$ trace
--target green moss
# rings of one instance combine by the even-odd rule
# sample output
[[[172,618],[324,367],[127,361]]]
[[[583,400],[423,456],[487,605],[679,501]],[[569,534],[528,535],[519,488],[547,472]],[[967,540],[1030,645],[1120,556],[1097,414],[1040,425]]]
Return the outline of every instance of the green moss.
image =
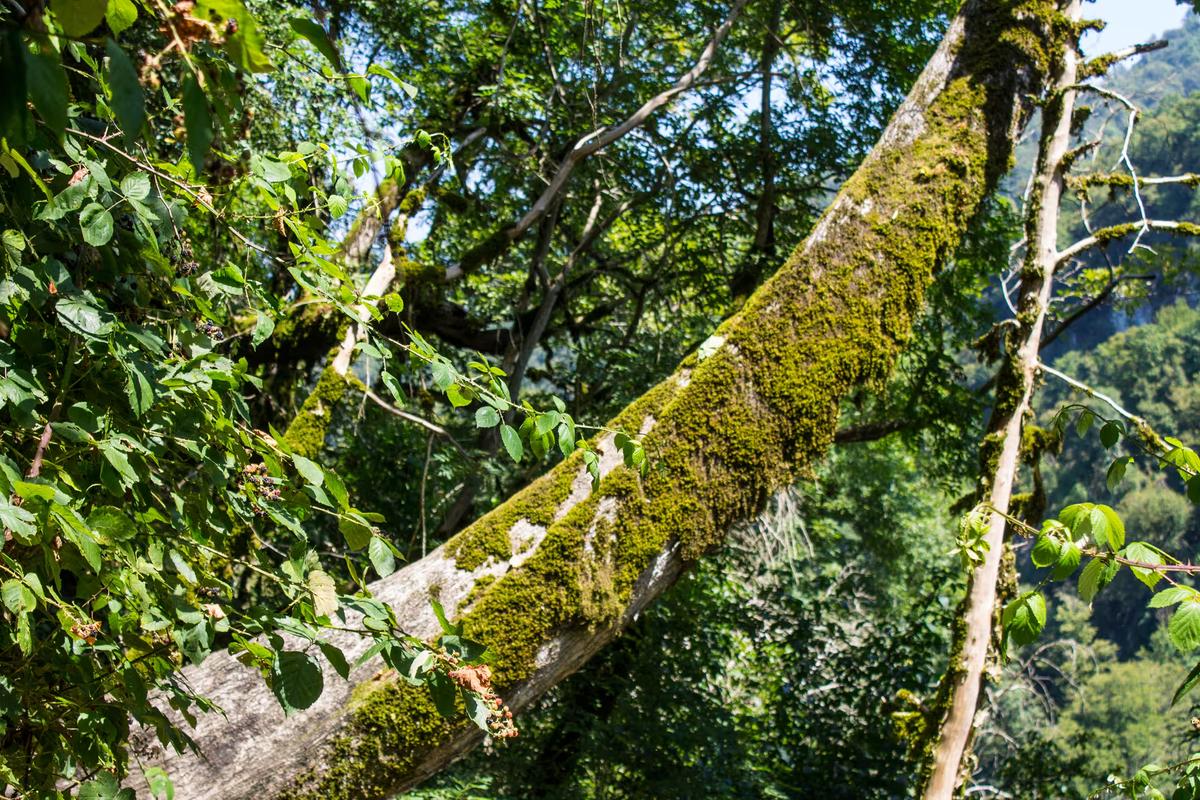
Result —
[[[474,570],[485,564],[489,558],[498,561],[507,560],[513,555],[509,532],[513,525],[523,519],[534,525],[549,526],[553,521],[557,509],[570,493],[571,484],[582,461],[580,454],[573,454],[563,465],[537,480],[506,502],[483,517],[447,543],[447,552],[455,558],[459,569]]]
[[[347,721],[341,732],[324,745],[324,767],[319,774],[313,771],[300,775],[290,787],[278,796],[286,800],[356,800],[391,796],[395,789],[394,776],[408,773],[433,744],[448,735],[457,726],[439,715],[426,690],[392,682],[385,673],[361,686],[352,699]]]
[[[361,382],[351,374],[341,376],[330,367],[326,367],[290,425],[284,435],[285,444],[294,452],[311,459],[318,458],[325,445],[326,437],[336,408],[351,388],[362,388]]]

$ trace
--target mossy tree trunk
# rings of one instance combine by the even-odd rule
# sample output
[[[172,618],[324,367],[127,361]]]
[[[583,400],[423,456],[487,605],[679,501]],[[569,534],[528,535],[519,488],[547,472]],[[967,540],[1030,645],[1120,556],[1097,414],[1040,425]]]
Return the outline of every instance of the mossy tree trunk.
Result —
[[[597,442],[604,477],[594,492],[578,457],[571,457],[434,552],[372,587],[416,636],[432,636],[438,629],[427,599],[432,594],[465,622],[468,635],[493,646],[497,686],[518,711],[580,666],[673,581],[686,565],[720,544],[728,528],[758,512],[773,490],[793,480],[823,455],[833,438],[840,401],[857,385],[882,382],[907,338],[927,284],[952,251],[982,200],[1008,165],[1012,140],[1025,117],[1026,98],[1039,92],[1053,49],[1045,22],[1057,11],[1052,0],[969,0],[875,148],[844,187],[806,241],[715,335],[705,359],[692,356],[671,376],[622,412],[613,424],[641,433],[654,466],[643,480],[625,468],[611,440]],[[177,796],[189,798],[380,798],[412,786],[479,742],[477,729],[440,719],[423,691],[405,688],[375,662],[357,670],[348,684],[331,676],[317,705],[286,720],[259,677],[222,653],[186,675],[193,686],[222,704],[229,716],[206,715],[194,734],[205,756],[142,754],[173,774]],[[365,646],[350,638],[340,643],[352,659]]]
[[[1042,131],[1036,172],[1026,211],[1026,252],[1022,265],[1015,324],[1005,328],[1006,353],[996,381],[996,397],[981,451],[984,500],[989,508],[980,561],[971,572],[965,599],[960,608],[950,664],[942,686],[945,707],[932,744],[930,770],[923,797],[927,800],[951,800],[967,776],[968,756],[989,657],[997,657],[996,642],[1000,633],[998,599],[1006,552],[1007,515],[1013,505],[1014,491],[1021,462],[1026,420],[1032,411],[1044,325],[1052,294],[1054,273],[1061,260],[1057,239],[1060,203],[1063,195],[1078,68],[1076,24],[1082,14],[1082,0],[1065,0],[1059,24],[1065,42],[1055,61],[1053,84],[1043,108]]]

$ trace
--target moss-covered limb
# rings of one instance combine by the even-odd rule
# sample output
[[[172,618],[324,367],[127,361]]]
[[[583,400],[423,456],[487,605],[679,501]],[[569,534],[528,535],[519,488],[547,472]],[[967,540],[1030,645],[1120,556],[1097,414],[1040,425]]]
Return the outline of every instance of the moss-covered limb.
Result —
[[[970,0],[872,154],[843,189],[812,235],[718,332],[723,343],[707,358],[689,357],[676,373],[620,414],[613,424],[641,432],[653,466],[643,480],[626,470],[611,443],[599,441],[605,476],[594,493],[576,459],[568,460],[427,558],[374,585],[377,595],[392,603],[410,631],[429,636],[437,629],[426,607],[429,593],[438,593],[445,607],[462,610],[468,634],[494,646],[496,682],[518,709],[571,672],[669,584],[684,564],[719,545],[731,524],[756,514],[772,490],[810,468],[833,440],[839,403],[854,386],[883,380],[905,340],[932,274],[946,261],[975,210],[1009,162],[1012,139],[1051,61],[1042,23],[1056,10],[1050,0]],[[477,739],[461,724],[438,727],[422,694],[379,681],[335,706],[338,690],[311,710],[288,720],[236,718],[203,734],[202,746],[212,744],[205,764],[176,760],[188,777],[180,795],[227,797],[374,798],[413,785]],[[250,759],[237,742],[265,731],[272,738]],[[287,745],[317,739],[318,747]]]
[[[1064,192],[1078,64],[1077,29],[1071,24],[1081,16],[1081,0],[1066,0],[1057,29],[1067,29],[1054,70],[1054,81],[1043,109],[1043,127],[1035,176],[1026,211],[1026,255],[1022,265],[1016,323],[1004,329],[1005,350],[996,379],[996,395],[987,431],[980,448],[981,480],[979,495],[996,512],[989,515],[978,561],[972,569],[954,632],[950,662],[930,717],[923,789],[924,800],[951,800],[968,770],[971,743],[987,665],[995,657],[1001,604],[1005,590],[1005,559],[1012,560],[1005,540],[1006,516],[1020,498],[1013,494],[1023,453],[1046,444],[1025,427],[1036,386],[1043,327],[1052,296],[1054,272],[1060,263],[1056,240],[1060,203]]]
[[[286,444],[291,451],[311,459],[319,458],[326,442],[327,433],[337,408],[352,387],[360,390],[354,396],[359,395],[364,388],[361,383],[352,373],[340,374],[331,366],[325,368],[284,434]]]

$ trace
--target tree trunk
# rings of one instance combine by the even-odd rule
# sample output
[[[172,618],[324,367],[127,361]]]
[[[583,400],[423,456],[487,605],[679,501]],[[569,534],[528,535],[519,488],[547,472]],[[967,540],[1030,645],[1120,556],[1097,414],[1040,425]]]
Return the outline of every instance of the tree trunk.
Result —
[[[805,241],[774,276],[712,338],[703,361],[697,354],[618,416],[611,426],[642,433],[651,467],[644,480],[625,468],[610,438],[598,442],[604,478],[594,492],[577,453],[422,560],[371,586],[416,636],[433,636],[438,629],[427,599],[436,594],[451,613],[464,619],[468,635],[494,648],[496,684],[518,711],[585,662],[676,578],[687,563],[720,544],[729,527],[754,515],[773,490],[800,475],[824,454],[834,435],[840,400],[862,383],[881,384],[907,337],[927,284],[952,251],[979,204],[1008,165],[1012,139],[1025,117],[1027,98],[1039,91],[1049,60],[1043,21],[1055,10],[1051,0],[969,0],[877,145]],[[142,753],[141,761],[163,765],[175,780],[177,796],[188,798],[382,798],[416,784],[474,746],[481,734],[462,721],[442,721],[424,691],[405,688],[373,662],[355,672],[348,683],[331,678],[315,706],[286,720],[258,674],[221,653],[185,674],[191,685],[223,706],[229,716],[205,715],[194,733],[204,756]],[[350,638],[338,641],[352,658],[366,646]]]
[[[1059,55],[1050,98],[1044,107],[1041,146],[1026,224],[1026,254],[1022,267],[1015,331],[1007,332],[1008,349],[996,383],[996,400],[981,450],[989,515],[982,560],[972,571],[960,616],[961,623],[943,689],[949,699],[934,745],[932,767],[924,795],[925,800],[950,800],[964,777],[964,757],[968,751],[996,624],[997,589],[1005,550],[1006,520],[1021,459],[1022,435],[1035,390],[1044,321],[1051,301],[1053,273],[1059,261],[1057,230],[1074,100],[1078,55],[1072,38]],[[1081,0],[1066,0],[1063,19],[1076,22],[1081,14]]]

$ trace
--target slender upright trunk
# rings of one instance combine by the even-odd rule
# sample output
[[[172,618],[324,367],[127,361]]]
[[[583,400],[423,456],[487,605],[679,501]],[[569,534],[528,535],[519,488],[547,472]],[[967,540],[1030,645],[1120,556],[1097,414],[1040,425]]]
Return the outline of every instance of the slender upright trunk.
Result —
[[[841,401],[858,385],[883,381],[910,332],[926,287],[953,250],[974,213],[1007,166],[1013,140],[1050,66],[1043,20],[1056,9],[1052,0],[969,0],[876,146],[845,186],[805,242],[714,336],[704,358],[694,354],[671,376],[624,410],[612,424],[641,434],[653,466],[644,478],[625,468],[610,436],[597,441],[603,479],[594,490],[577,453],[425,558],[372,585],[376,597],[391,604],[409,632],[427,638],[439,630],[428,601],[432,593],[464,624],[468,635],[493,648],[495,683],[518,711],[579,667],[667,587],[690,562],[721,544],[729,527],[756,514],[773,491],[813,465],[832,442]],[[463,721],[442,721],[424,690],[407,688],[373,662],[362,666],[346,683],[330,677],[313,707],[285,719],[259,675],[225,654],[217,654],[185,675],[191,686],[228,710],[229,716],[204,715],[194,735],[204,755],[141,755],[141,762],[162,764],[174,777],[177,797],[380,799],[416,784],[480,742],[480,733]],[[333,634],[352,661],[365,646],[351,634]]]
[[[1026,256],[1022,265],[1016,327],[1005,336],[1008,347],[996,387],[996,400],[981,451],[987,504],[992,508],[984,541],[986,552],[971,574],[961,614],[962,624],[954,645],[955,661],[947,672],[949,701],[934,748],[932,768],[924,794],[925,800],[950,800],[962,780],[964,759],[969,746],[995,626],[997,589],[1005,547],[1006,519],[1019,466],[1023,427],[1035,389],[1039,351],[1058,255],[1056,234],[1075,95],[1078,55],[1073,37],[1059,58],[1049,101],[1043,107],[1043,128],[1037,170],[1026,219]],[[1064,20],[1077,21],[1081,12],[1081,0],[1068,0],[1063,9]]]

